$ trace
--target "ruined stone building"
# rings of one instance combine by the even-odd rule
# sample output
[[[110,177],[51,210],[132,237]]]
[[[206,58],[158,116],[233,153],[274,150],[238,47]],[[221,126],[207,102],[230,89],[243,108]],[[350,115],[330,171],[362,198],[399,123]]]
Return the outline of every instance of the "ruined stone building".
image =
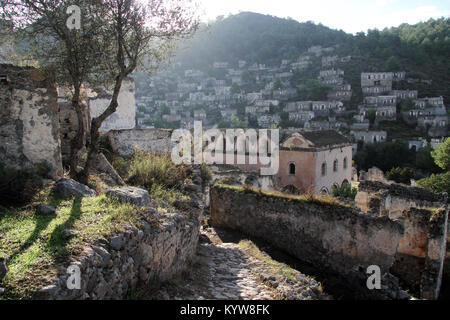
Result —
[[[129,78],[123,81],[121,89],[118,98],[118,106],[116,112],[104,121],[100,129],[101,132],[105,132],[112,130],[131,129],[135,127],[136,121],[135,83],[133,79]],[[100,115],[108,107],[111,97],[110,93],[104,91],[89,100],[89,110],[91,119]]]
[[[0,64],[0,162],[8,166],[18,168],[30,167],[40,163],[45,162],[51,166],[50,174],[54,177],[60,177],[62,173],[61,145],[60,140],[60,129],[58,114],[57,93],[55,85],[49,82],[38,69],[27,67],[18,67],[7,64]]]
[[[446,108],[444,104],[443,97],[435,97],[431,98],[423,98],[414,100],[415,105],[413,108],[402,110],[401,115],[404,121],[410,125],[417,125],[417,128],[426,132],[430,137],[440,137],[448,135],[448,131],[449,119]]]
[[[70,94],[67,89],[57,87],[48,81],[40,70],[30,67],[20,67],[9,64],[0,64],[0,101],[1,105],[0,134],[0,161],[8,166],[20,168],[27,167],[43,162],[47,163],[52,167],[51,174],[55,178],[63,175],[63,163],[69,160],[71,150],[70,145],[78,129],[78,119],[70,101]],[[113,129],[129,129],[135,127],[135,116],[134,83],[133,79],[127,79],[123,84],[119,97],[119,106],[116,112],[107,119],[99,130],[103,132]],[[86,133],[89,129],[90,120],[105,110],[109,103],[110,95],[104,91],[88,90],[83,91],[83,102],[88,106],[84,121]]]
[[[100,132],[103,133],[113,130],[130,129],[135,128],[136,120],[135,84],[133,79],[129,78],[124,80],[118,98],[118,106],[116,112],[106,119],[100,128]],[[65,163],[69,160],[71,149],[71,142],[78,130],[78,121],[76,112],[73,109],[71,103],[68,99],[67,89],[58,88],[58,110],[61,126],[61,141],[63,162]],[[97,90],[85,89],[83,92],[84,102],[87,107],[84,115],[85,119],[85,129],[87,133],[90,129],[90,123],[92,119],[100,115],[108,107],[111,97],[111,93],[106,90]]]
[[[448,226],[448,197],[447,193],[437,194],[425,189],[404,186],[373,181],[362,181],[359,186],[359,191],[356,198],[356,205],[367,214],[379,217],[387,217],[391,220],[401,222],[404,230],[395,255],[395,260],[390,271],[401,280],[410,290],[413,294],[424,299],[435,299],[439,297],[446,254]]]
[[[333,187],[340,187],[350,183],[352,174],[352,144],[346,137],[333,130],[316,131],[296,130],[282,130],[281,137],[279,155],[279,171],[275,176],[271,177],[273,186],[277,189],[282,190],[295,190],[300,192],[327,193],[331,193]],[[247,153],[245,164],[238,164],[235,156],[235,166],[246,172],[251,172],[258,173],[263,165],[259,164],[249,164],[249,158]]]
[[[385,131],[381,131],[361,130],[352,130],[351,133],[350,133],[356,143],[357,142],[361,141],[365,144],[370,144],[386,142],[387,140],[387,132]]]
[[[345,137],[332,129],[328,131],[306,131],[296,132],[290,135],[281,143],[280,150],[280,169],[278,174],[275,178],[276,185],[282,189],[290,186],[294,186],[301,191],[305,192],[309,190],[319,193],[324,192],[331,193],[333,186],[339,187],[350,183],[352,171],[352,143]]]

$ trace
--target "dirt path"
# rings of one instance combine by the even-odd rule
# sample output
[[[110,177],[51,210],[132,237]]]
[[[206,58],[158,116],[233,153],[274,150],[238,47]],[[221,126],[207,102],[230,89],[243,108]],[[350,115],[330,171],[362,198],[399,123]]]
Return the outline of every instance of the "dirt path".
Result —
[[[187,277],[171,281],[153,289],[149,294],[152,299],[165,300],[277,300],[283,299],[296,300],[306,300],[329,299],[330,297],[322,292],[322,288],[318,282],[283,264],[278,263],[272,260],[249,241],[245,241],[238,244],[230,242],[223,242],[213,228],[203,229],[197,252],[198,258],[196,263]]]

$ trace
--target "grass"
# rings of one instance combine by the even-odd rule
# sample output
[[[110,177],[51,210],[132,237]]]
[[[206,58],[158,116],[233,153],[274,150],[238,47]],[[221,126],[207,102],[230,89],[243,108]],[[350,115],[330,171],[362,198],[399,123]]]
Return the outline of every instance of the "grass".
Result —
[[[248,192],[258,194],[262,196],[269,197],[281,198],[304,203],[313,203],[321,205],[327,205],[338,206],[348,208],[352,206],[344,203],[329,195],[317,195],[312,193],[312,192],[300,195],[294,195],[283,193],[276,191],[267,192],[257,188],[252,187],[247,185],[241,186],[225,185],[227,184],[216,183],[215,186],[240,192]]]
[[[79,253],[84,246],[113,234],[122,229],[124,225],[137,225],[137,209],[131,205],[123,204],[107,199],[104,195],[90,198],[75,198],[71,200],[63,201],[48,196],[48,188],[39,195],[47,200],[42,202],[57,208],[56,214],[43,216],[35,214],[33,208],[15,209],[4,209],[0,215],[0,257],[8,258],[8,265],[9,271],[0,286],[7,288],[3,299],[31,299],[33,292],[42,287],[49,284],[53,277],[61,271],[65,273],[65,270],[58,270],[58,266],[66,263],[70,255]],[[64,239],[61,233],[66,229],[77,231],[77,235],[70,239]]]
[[[298,272],[291,268],[287,265],[274,260],[268,255],[260,250],[252,241],[248,240],[241,240],[237,245],[241,247],[247,249],[250,255],[259,260],[265,263],[269,269],[270,273],[274,274],[278,274],[282,276],[290,279],[295,280]]]
[[[189,198],[180,191],[176,189],[167,189],[167,188],[163,186],[158,184],[154,184],[149,190],[150,197],[154,200],[159,203],[165,202],[167,205],[172,206],[176,200],[186,200]]]
[[[277,275],[296,281],[299,272],[285,264],[274,260],[267,254],[261,251],[252,241],[248,240],[241,240],[237,245],[248,250],[249,254],[260,261],[264,262],[268,269],[269,273]],[[319,281],[319,285],[316,292],[322,294],[324,289],[322,284]],[[308,279],[318,281],[309,276],[304,276]]]
[[[184,165],[175,165],[172,160],[169,154],[150,153],[142,152],[136,152],[133,157],[130,164],[129,175],[128,182],[134,185],[143,186],[150,190],[154,184],[158,184],[168,188],[172,188],[181,185],[188,176],[187,167]]]

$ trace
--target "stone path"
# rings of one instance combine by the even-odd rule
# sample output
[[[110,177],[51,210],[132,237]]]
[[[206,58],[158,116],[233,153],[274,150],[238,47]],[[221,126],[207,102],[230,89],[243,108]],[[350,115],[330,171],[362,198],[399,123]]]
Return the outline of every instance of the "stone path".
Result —
[[[278,272],[271,262],[256,256],[252,255],[252,250],[234,243],[222,243],[214,233],[214,229],[202,230],[202,236],[198,248],[198,260],[187,277],[164,284],[153,291],[152,299],[167,300],[272,300],[290,299],[306,300],[329,299],[330,297],[322,293],[319,283],[295,270],[289,270],[289,277],[284,277],[282,271]]]

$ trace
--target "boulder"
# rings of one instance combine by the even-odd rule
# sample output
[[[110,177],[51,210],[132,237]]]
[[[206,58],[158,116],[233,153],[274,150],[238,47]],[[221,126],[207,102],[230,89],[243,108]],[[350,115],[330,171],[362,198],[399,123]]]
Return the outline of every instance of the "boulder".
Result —
[[[62,179],[57,182],[53,188],[53,193],[65,199],[69,199],[73,197],[88,197],[95,196],[96,192],[88,187],[72,179]]]
[[[122,249],[123,246],[123,242],[121,237],[120,236],[116,236],[116,237],[111,238],[110,243],[111,248],[118,251]]]
[[[43,204],[37,204],[39,205],[35,206],[35,212],[39,215],[51,215],[56,213],[56,208]]]
[[[119,200],[120,202],[129,203],[133,205],[143,207],[151,205],[151,200],[148,191],[144,189],[133,187],[124,187],[117,189],[111,189],[106,192],[106,196],[109,198]]]
[[[67,229],[66,229],[61,232],[61,236],[66,240],[71,238],[77,235],[79,233],[73,230]]]
[[[109,182],[109,183],[113,182],[114,185],[123,186],[126,184],[117,172],[104,155],[104,154],[100,153],[97,157],[97,160],[95,166],[96,172],[97,170],[100,174],[101,173],[107,177],[107,179],[103,178],[103,180],[107,180],[104,182]]]
[[[187,192],[202,193],[202,187],[198,185],[192,184],[188,184],[184,185],[184,190]]]

